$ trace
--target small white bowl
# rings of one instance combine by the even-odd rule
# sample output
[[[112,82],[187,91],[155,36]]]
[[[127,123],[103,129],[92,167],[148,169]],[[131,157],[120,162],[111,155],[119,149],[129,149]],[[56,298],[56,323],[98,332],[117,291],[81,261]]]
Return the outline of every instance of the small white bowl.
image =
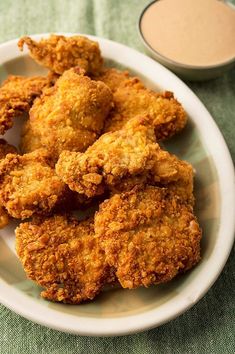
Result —
[[[174,91],[176,97],[183,105],[189,117],[188,127],[181,134],[167,142],[167,149],[180,157],[192,163],[197,172],[195,189],[196,197],[196,212],[203,230],[202,245],[202,258],[200,262],[195,268],[167,284],[134,290],[114,289],[104,292],[92,302],[75,306],[49,302],[40,298],[40,288],[27,278],[17,257],[15,251],[14,223],[0,231],[0,301],[9,308],[27,318],[42,325],[62,331],[76,334],[94,336],[113,336],[134,333],[158,326],[178,316],[194,305],[209,289],[222,271],[231,249],[234,237],[235,193],[233,164],[223,137],[210,114],[196,96],[184,83],[168,70],[150,58],[136,51],[121,44],[101,38],[88,36],[99,42],[103,56],[112,66],[116,65],[125,67],[135,74],[141,77],[145,84],[154,89]],[[0,45],[0,82],[10,74],[19,75],[40,75],[46,72],[25,53],[19,52],[17,45],[17,39]],[[17,144],[22,120],[18,119],[14,127],[7,132],[6,139],[13,144]],[[47,34],[33,36],[36,41]]]
[[[144,15],[147,9],[157,1],[160,0],[155,0],[146,6],[143,10],[140,16],[138,24],[138,28],[141,40],[148,52],[150,56],[169,69],[175,73],[180,77],[185,80],[196,81],[202,81],[211,79],[216,78],[220,76],[230,69],[235,66],[235,57],[229,60],[215,65],[201,66],[189,65],[174,61],[166,57],[151,47],[150,43],[146,40],[142,31],[141,23]]]

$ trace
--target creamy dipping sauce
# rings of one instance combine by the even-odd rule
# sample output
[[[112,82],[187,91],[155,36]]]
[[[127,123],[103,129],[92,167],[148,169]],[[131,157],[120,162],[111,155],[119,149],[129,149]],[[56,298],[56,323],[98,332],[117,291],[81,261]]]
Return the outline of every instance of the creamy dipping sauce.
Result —
[[[155,51],[169,59],[179,63],[196,66],[210,66],[219,64],[235,59],[235,10],[230,6],[218,0],[158,0],[147,8],[141,17],[140,28],[143,37],[149,46]]]

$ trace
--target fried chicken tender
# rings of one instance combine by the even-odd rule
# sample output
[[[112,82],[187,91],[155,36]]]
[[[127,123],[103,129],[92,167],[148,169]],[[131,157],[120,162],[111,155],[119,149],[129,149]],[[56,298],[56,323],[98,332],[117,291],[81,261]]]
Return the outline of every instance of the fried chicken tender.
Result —
[[[135,175],[150,169],[152,167],[151,160],[156,146],[155,141],[154,131],[142,118],[138,118],[128,125],[122,130],[115,132],[103,134],[98,140],[83,153],[66,151],[62,152],[56,165],[56,172],[69,187],[72,190],[90,197],[104,193],[106,185],[113,185],[121,179],[131,175]]]
[[[7,143],[4,139],[0,139],[0,161],[5,158],[6,155],[10,153],[17,153],[17,149],[13,146]],[[9,217],[5,209],[0,205],[0,229],[5,227],[9,222]]]
[[[33,103],[35,98],[41,95],[43,89],[52,85],[54,80],[51,74],[47,77],[43,77],[39,76],[31,77],[15,76],[11,75],[3,82],[0,88],[0,134],[3,134],[9,129],[13,126],[13,120],[15,117],[22,116],[26,112],[28,112]]]
[[[16,230],[16,250],[28,277],[46,289],[40,294],[45,298],[49,300],[67,303],[77,304],[83,301],[93,299],[101,290],[104,284],[113,280],[109,267],[105,260],[105,256],[99,245],[98,241],[94,236],[94,219],[91,218],[85,221],[79,222],[72,217],[60,216],[55,215],[50,218],[42,219],[38,219],[31,222],[22,223]]]
[[[22,50],[25,43],[28,47],[32,58],[38,63],[58,74],[63,74],[63,72],[73,67],[78,66],[82,69],[84,69],[87,74],[96,74],[101,70],[103,63],[98,43],[82,36],[65,37],[61,35],[51,35],[49,38],[43,39],[37,42],[26,36],[21,38],[18,43],[18,47]]]
[[[95,216],[95,230],[96,236],[105,252],[107,262],[116,269],[116,275],[122,287],[131,289],[141,286],[147,287],[153,284],[157,284],[169,281],[178,274],[188,270],[198,263],[200,259],[200,247],[201,231],[195,216],[193,214],[191,206],[181,200],[167,189],[148,186],[142,190],[136,188],[129,192],[115,195],[110,199],[103,202]]]
[[[128,122],[125,127],[121,130],[104,134],[84,153],[80,153],[65,151],[62,152],[56,165],[56,172],[64,182],[68,185],[70,189],[90,197],[103,194],[106,189],[110,190],[115,193],[130,189],[136,185],[145,183],[156,184],[170,184],[177,190],[176,184],[179,184],[179,194],[181,191],[181,184],[187,189],[183,191],[185,199],[192,199],[193,177],[192,167],[187,162],[181,161],[175,156],[163,151],[156,142],[154,131],[150,123],[149,117],[136,117]]]
[[[8,154],[5,159],[0,161],[0,205],[4,206],[9,214],[13,217],[23,219],[30,217],[34,214],[48,214],[61,203],[63,204],[68,194],[70,194],[66,186],[58,177],[55,173],[52,162],[48,155],[48,152],[41,149],[34,152],[22,156],[14,154]]]
[[[138,115],[144,115],[148,114],[152,120],[152,124],[154,127],[157,140],[164,140],[171,137],[184,128],[187,120],[186,114],[182,106],[174,97],[173,93],[169,92],[161,93],[157,93],[146,88],[139,78],[130,76],[127,71],[122,72],[112,68],[110,69],[104,69],[100,76],[97,77],[98,80],[102,81],[112,89],[113,95],[114,107],[105,123],[104,132],[120,130],[125,125],[128,120]]]
[[[44,91],[43,95],[36,100],[30,111],[30,121],[23,136],[22,145],[26,151],[31,151],[38,142],[57,156],[64,150],[77,151],[83,151],[97,139],[104,125],[104,121],[108,114],[112,105],[112,94],[110,90],[104,83],[93,81],[88,77],[83,75],[85,73],[76,67],[65,72],[57,81],[54,87]]]

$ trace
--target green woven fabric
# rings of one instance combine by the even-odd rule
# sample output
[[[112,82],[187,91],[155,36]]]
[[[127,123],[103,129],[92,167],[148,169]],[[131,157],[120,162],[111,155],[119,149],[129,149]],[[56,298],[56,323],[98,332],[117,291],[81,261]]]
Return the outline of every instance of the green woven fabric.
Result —
[[[175,320],[159,328],[130,336],[110,338],[100,338],[84,337],[66,334],[42,327],[23,318],[0,305],[0,354],[27,353],[51,353],[61,354],[74,353],[93,353],[97,354],[110,353],[141,354],[154,353],[179,354],[190,353],[235,353],[235,300],[234,291],[235,267],[232,259],[235,255],[234,250],[222,274],[215,284],[203,299],[190,310]],[[49,32],[78,32],[92,34],[111,39],[126,44],[139,50],[145,51],[138,36],[137,25],[137,20],[142,8],[149,2],[145,0],[132,0],[128,1],[120,0],[36,0],[0,0],[0,43],[27,34]],[[235,159],[235,69],[218,79],[201,83],[187,83],[199,97],[212,114],[223,134],[231,152],[233,159]]]

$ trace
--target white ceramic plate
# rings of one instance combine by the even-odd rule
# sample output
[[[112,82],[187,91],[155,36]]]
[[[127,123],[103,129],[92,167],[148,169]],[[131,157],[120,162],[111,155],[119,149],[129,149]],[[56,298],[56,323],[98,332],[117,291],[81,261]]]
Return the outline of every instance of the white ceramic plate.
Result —
[[[188,127],[179,135],[166,144],[168,149],[180,157],[189,161],[193,164],[196,170],[195,191],[197,200],[196,211],[203,230],[202,249],[202,260],[193,270],[167,284],[135,290],[114,289],[104,292],[93,302],[75,306],[52,303],[40,298],[40,288],[32,282],[27,279],[14,251],[14,224],[0,231],[0,301],[9,308],[27,318],[43,325],[66,332],[84,335],[105,336],[129,334],[158,326],[180,315],[192,306],[205,294],[215,281],[222,270],[230,252],[233,243],[235,206],[234,199],[235,192],[234,183],[234,172],[231,158],[223,138],[212,118],[201,102],[187,86],[173,74],[162,66],[146,56],[126,46],[104,39],[96,37],[91,37],[99,42],[103,55],[109,64],[123,66],[141,77],[147,85],[155,89],[171,90],[182,104],[190,117]],[[0,81],[10,74],[33,75],[46,72],[32,61],[25,52],[21,54],[17,48],[17,39],[0,45]],[[21,122],[19,119],[13,128],[5,136],[9,142],[14,144],[18,143]],[[34,39],[39,39],[43,35],[35,35]]]

